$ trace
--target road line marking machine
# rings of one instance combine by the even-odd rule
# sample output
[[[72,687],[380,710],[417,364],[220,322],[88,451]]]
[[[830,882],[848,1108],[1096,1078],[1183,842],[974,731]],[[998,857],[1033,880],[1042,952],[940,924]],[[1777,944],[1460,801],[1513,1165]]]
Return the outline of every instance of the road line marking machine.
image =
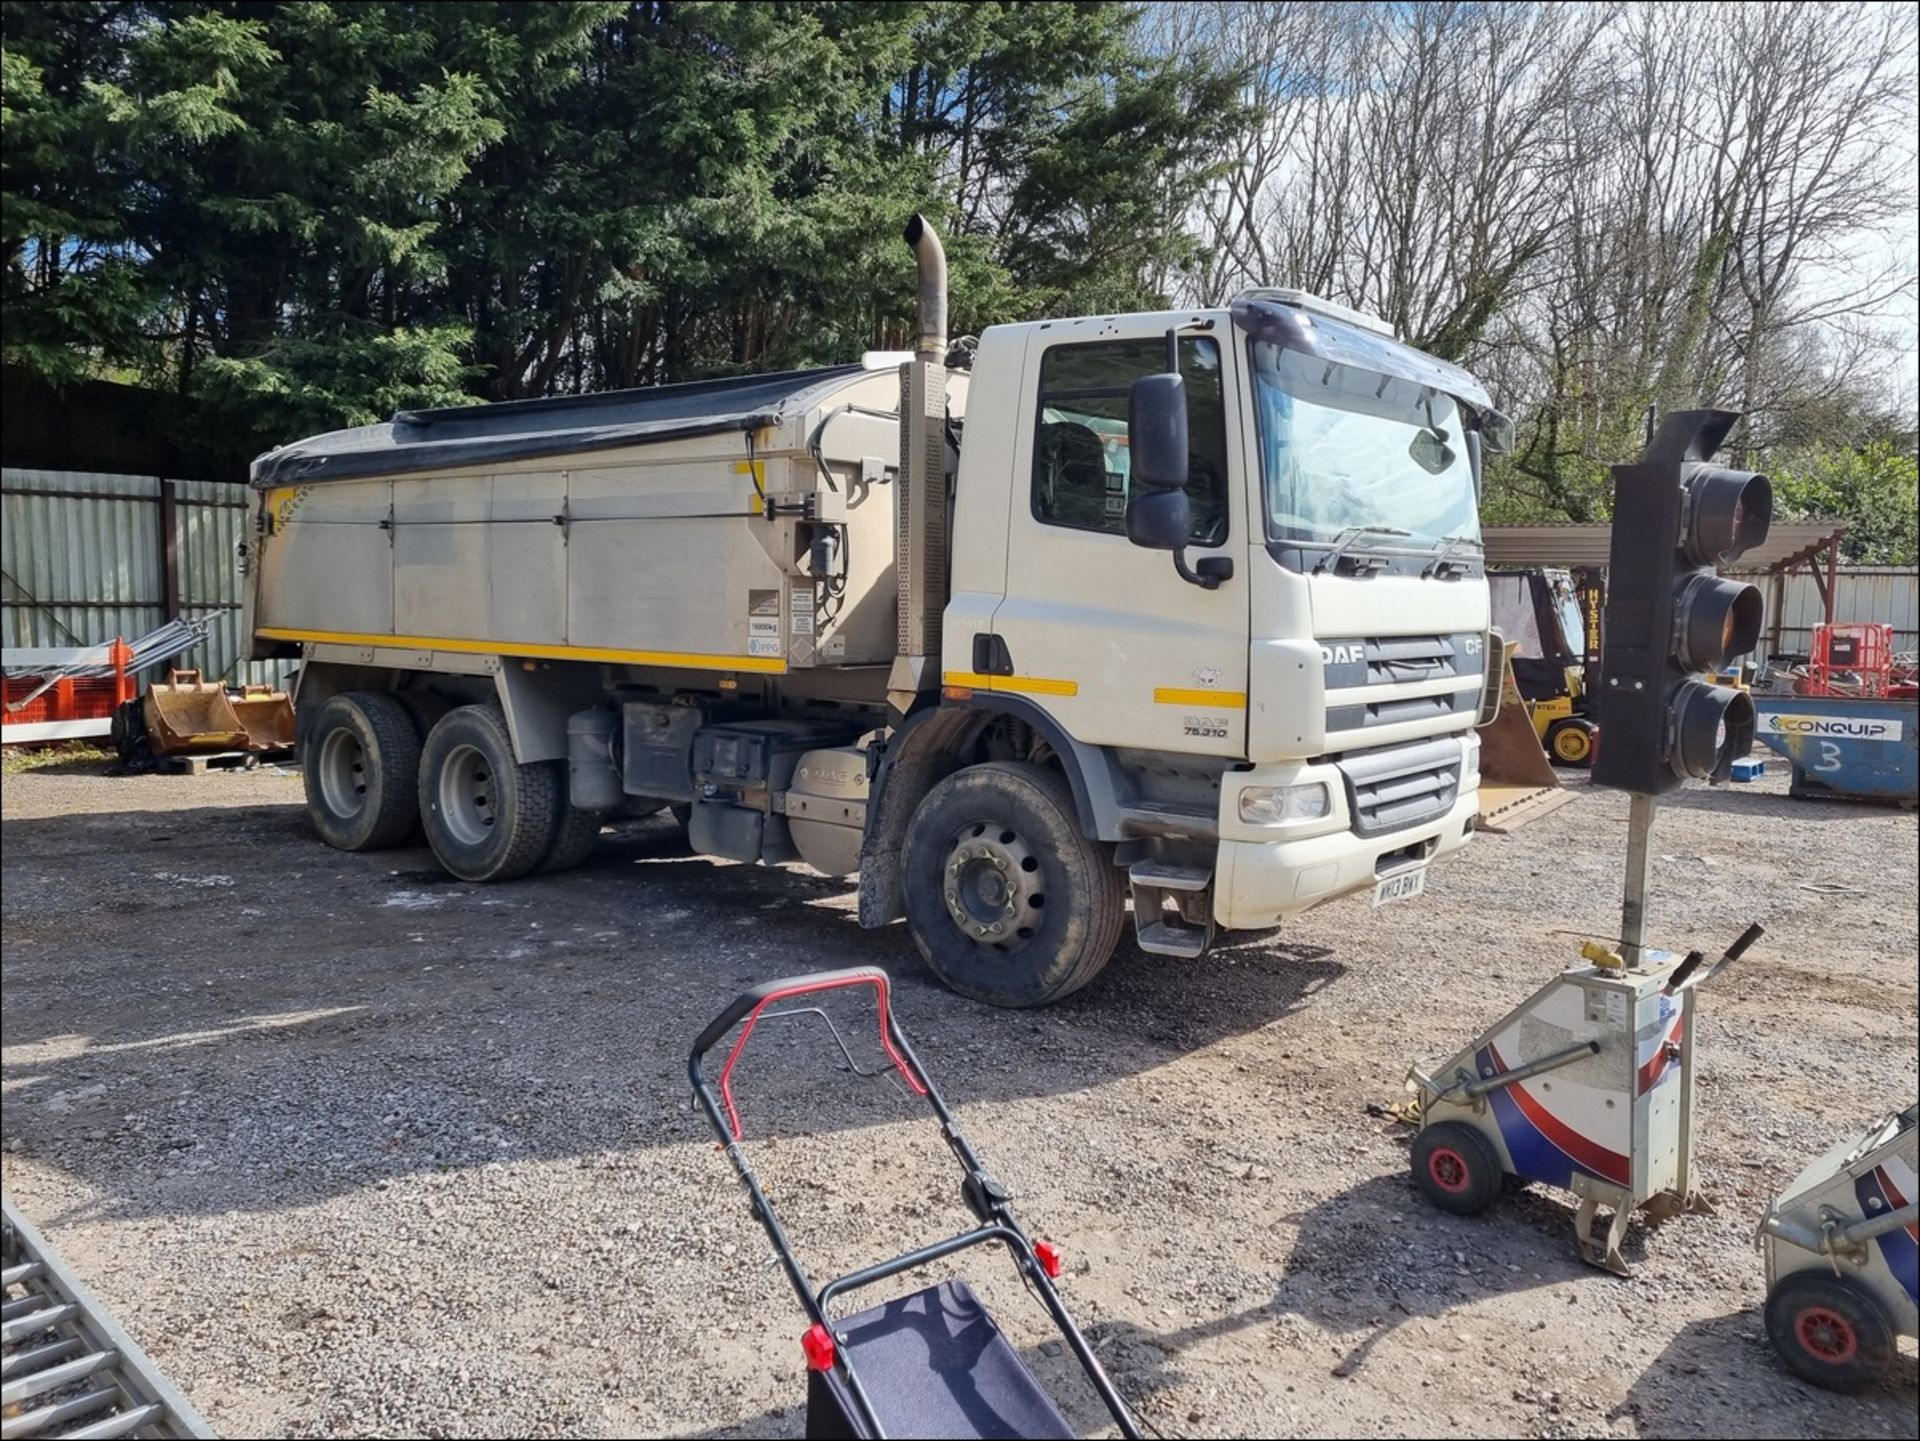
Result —
[[[1582,949],[1590,964],[1568,968],[1441,1066],[1410,1069],[1408,1080],[1417,1092],[1421,1128],[1412,1147],[1413,1180],[1434,1206],[1458,1214],[1476,1214],[1494,1204],[1505,1174],[1570,1190],[1579,1200],[1574,1224],[1582,1258],[1621,1275],[1630,1274],[1619,1249],[1631,1212],[1644,1208],[1656,1221],[1686,1210],[1711,1210],[1692,1185],[1694,995],[1698,987],[1740,956],[1764,933],[1756,923],[1710,966],[1698,951],[1681,958],[1655,951],[1630,969],[1620,956],[1591,943]],[[1601,1206],[1613,1209],[1604,1238],[1594,1238],[1593,1223]]]
[[[1858,1392],[1883,1376],[1894,1362],[1896,1335],[1920,1335],[1920,1128],[1920,1106],[1910,1105],[1903,1111],[1883,1117],[1808,1165],[1769,1205],[1758,1232],[1769,1278],[1765,1316],[1768,1335],[1788,1368],[1804,1379],[1833,1391]]]

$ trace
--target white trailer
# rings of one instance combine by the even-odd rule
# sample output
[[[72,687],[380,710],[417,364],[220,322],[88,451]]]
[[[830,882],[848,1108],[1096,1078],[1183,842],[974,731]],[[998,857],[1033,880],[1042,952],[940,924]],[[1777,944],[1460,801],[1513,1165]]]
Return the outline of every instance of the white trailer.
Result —
[[[1476,534],[1480,454],[1506,427],[1469,374],[1394,341],[1381,324],[1289,291],[1250,292],[1229,307],[994,326],[970,349],[946,341],[944,255],[918,217],[907,230],[921,270],[921,327],[913,358],[615,393],[417,412],[280,447],[255,461],[246,607],[255,657],[301,657],[298,695],[309,808],[323,838],[348,850],[399,844],[417,827],[454,875],[489,881],[577,863],[616,807],[672,803],[701,853],[859,875],[859,916],[871,928],[903,916],[935,972],[963,993],[1005,1005],[1039,1005],[1084,985],[1108,960],[1131,910],[1143,950],[1193,958],[1219,929],[1261,928],[1355,890],[1394,900],[1419,893],[1429,861],[1465,843],[1476,808],[1477,725],[1487,707],[1488,593]]]

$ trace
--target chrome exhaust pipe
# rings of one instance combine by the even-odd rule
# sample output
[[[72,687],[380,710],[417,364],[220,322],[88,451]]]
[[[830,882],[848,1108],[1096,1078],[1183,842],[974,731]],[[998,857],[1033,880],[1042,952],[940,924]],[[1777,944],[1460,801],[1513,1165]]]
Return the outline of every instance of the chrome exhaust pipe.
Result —
[[[918,358],[944,364],[947,348],[947,266],[942,242],[933,228],[922,215],[915,213],[904,228],[904,238],[915,254],[918,273],[918,312],[915,351]]]

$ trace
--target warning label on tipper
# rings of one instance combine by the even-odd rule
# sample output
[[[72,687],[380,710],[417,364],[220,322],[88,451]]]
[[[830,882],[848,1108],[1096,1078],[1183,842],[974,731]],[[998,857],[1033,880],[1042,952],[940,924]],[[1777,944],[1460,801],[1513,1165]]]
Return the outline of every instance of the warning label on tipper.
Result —
[[[1766,713],[1759,717],[1760,734],[1789,737],[1880,742],[1899,742],[1903,735],[1902,720],[1859,715],[1809,715]]]

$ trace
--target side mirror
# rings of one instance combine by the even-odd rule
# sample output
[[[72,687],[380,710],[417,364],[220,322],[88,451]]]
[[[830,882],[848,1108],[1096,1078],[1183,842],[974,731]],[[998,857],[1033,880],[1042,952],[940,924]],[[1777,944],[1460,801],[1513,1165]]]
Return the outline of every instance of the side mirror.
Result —
[[[1188,487],[1190,459],[1187,400],[1182,376],[1170,371],[1143,376],[1133,383],[1129,392],[1129,437],[1131,493],[1125,516],[1127,537],[1135,546],[1170,551],[1176,571],[1189,583],[1211,590],[1232,574],[1232,561],[1225,557],[1204,557],[1196,570],[1187,561],[1184,552],[1192,530]]]
[[[1188,482],[1189,452],[1188,412],[1183,379],[1178,373],[1162,372],[1141,377],[1132,384],[1129,394],[1129,443],[1132,484],[1159,490],[1184,490]]]
[[[1135,545],[1146,548],[1179,551],[1188,543],[1191,527],[1190,503],[1186,491],[1146,489],[1135,493],[1127,505],[1125,517],[1127,539]]]

